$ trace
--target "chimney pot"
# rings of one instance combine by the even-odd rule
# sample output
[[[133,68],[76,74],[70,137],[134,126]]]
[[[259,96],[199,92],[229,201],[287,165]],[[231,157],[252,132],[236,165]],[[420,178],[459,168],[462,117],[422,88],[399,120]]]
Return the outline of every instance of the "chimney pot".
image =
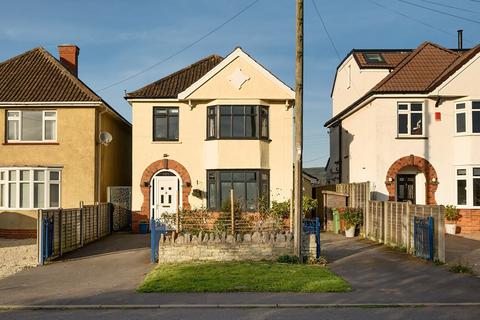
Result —
[[[64,44],[58,46],[58,49],[60,61],[64,67],[66,67],[73,75],[77,77],[78,75],[78,57],[80,50],[76,45],[70,44]]]
[[[459,30],[457,30],[458,38],[458,49],[463,49],[463,30],[461,29]]]

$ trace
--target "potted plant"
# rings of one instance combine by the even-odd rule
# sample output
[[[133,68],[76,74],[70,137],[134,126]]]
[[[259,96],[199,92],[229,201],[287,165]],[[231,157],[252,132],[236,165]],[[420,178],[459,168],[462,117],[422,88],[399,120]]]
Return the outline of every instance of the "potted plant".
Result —
[[[447,221],[445,225],[447,235],[448,234],[456,235],[456,229],[457,225],[456,223],[460,218],[461,216],[458,209],[455,206],[451,205],[447,205],[445,208],[445,217]]]
[[[361,224],[362,222],[362,214],[360,210],[361,209],[351,208],[345,208],[347,209],[343,212],[342,219],[344,220],[345,224],[345,234],[347,238],[350,238],[355,236],[355,232],[357,225]]]

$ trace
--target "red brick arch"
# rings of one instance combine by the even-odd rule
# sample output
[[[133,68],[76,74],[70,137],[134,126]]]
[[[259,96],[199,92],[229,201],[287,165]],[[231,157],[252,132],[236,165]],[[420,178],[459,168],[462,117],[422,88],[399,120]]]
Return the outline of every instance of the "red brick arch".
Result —
[[[168,169],[176,172],[181,177],[182,183],[182,208],[189,211],[191,208],[188,197],[191,191],[191,179],[189,174],[185,167],[177,161],[169,159],[161,159],[150,164],[144,171],[140,182],[140,186],[143,197],[143,201],[140,212],[136,212],[132,213],[132,228],[134,232],[138,232],[138,224],[140,220],[148,220],[150,217],[150,183],[154,175],[159,171],[163,169]]]
[[[425,175],[426,181],[426,204],[432,205],[436,204],[435,195],[438,185],[438,177],[435,169],[429,161],[421,157],[413,155],[409,155],[401,158],[395,161],[390,167],[387,172],[385,183],[389,194],[389,200],[394,202],[396,190],[395,185],[395,180],[398,173],[404,168],[408,166],[413,166],[417,168],[421,172]],[[388,180],[392,179],[392,181]]]

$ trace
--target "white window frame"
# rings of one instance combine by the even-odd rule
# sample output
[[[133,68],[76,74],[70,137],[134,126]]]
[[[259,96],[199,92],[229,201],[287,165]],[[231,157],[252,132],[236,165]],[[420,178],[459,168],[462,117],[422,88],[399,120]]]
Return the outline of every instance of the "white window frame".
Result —
[[[61,206],[62,172],[61,168],[47,167],[0,167],[0,172],[4,172],[4,179],[0,180],[0,184],[4,185],[4,192],[3,197],[4,201],[4,205],[0,207],[1,210],[19,210],[17,211],[26,210],[49,209],[56,209]],[[44,171],[44,207],[40,208],[34,207],[34,184],[36,180],[34,180],[34,171]],[[29,207],[23,208],[20,207],[20,171],[29,171],[29,180],[24,182],[29,182]],[[50,184],[59,184],[59,206],[55,207],[50,207]],[[9,183],[16,183],[16,193],[15,206],[9,206]],[[58,172],[59,176],[59,180],[50,180],[50,172]],[[15,171],[15,180],[10,180],[9,172]]]
[[[473,102],[480,102],[480,100],[472,99],[474,100],[464,100],[455,102],[454,106],[455,110],[454,112],[455,116],[454,133],[455,136],[464,136],[468,135],[468,136],[472,135],[476,136],[480,135],[480,132],[473,132],[473,112],[480,112],[480,109],[473,109]],[[465,132],[457,132],[457,123],[456,118],[458,113],[465,113],[465,122],[466,120],[465,128]],[[457,105],[465,103],[465,108],[457,110]]]
[[[480,206],[475,206],[473,202],[473,178],[480,178],[479,176],[473,176],[473,168],[480,168],[480,163],[479,165],[467,166],[460,166],[455,168],[455,205],[460,208],[473,208],[478,209]],[[457,181],[459,180],[466,180],[466,200],[467,200],[465,205],[458,205],[458,198]],[[458,169],[462,169],[466,170],[466,175],[458,175]]]
[[[396,106],[397,108],[397,116],[396,120],[397,130],[397,137],[405,137],[420,138],[425,137],[425,131],[426,121],[425,123],[426,115],[426,103],[423,101],[413,101],[403,102],[399,101]],[[411,113],[422,113],[422,134],[418,135],[411,134]],[[399,114],[407,114],[407,125],[408,133],[399,133]],[[411,111],[411,104],[418,104],[422,105],[422,111]],[[400,110],[399,107],[401,105],[407,105],[407,110]]]
[[[27,111],[37,111],[42,112],[42,140],[23,140],[22,135],[23,135],[22,126],[22,116],[23,110],[7,110],[7,118],[6,141],[9,143],[43,143],[47,142],[49,143],[53,143],[57,142],[57,138],[58,134],[57,129],[58,123],[57,110],[24,110]],[[18,121],[19,124],[18,129],[19,127],[18,139],[14,140],[8,139],[8,121]],[[45,130],[46,126],[45,124],[48,119],[48,121],[55,120],[54,131],[54,135],[53,139],[45,139]],[[9,112],[16,113],[19,115],[18,117],[8,116]],[[55,116],[47,116],[46,113],[55,113]]]

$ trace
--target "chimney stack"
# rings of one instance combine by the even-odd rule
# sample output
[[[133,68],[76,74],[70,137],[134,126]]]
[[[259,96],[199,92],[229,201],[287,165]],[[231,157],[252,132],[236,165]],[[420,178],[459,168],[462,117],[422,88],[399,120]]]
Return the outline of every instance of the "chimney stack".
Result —
[[[80,49],[75,45],[71,44],[66,44],[62,45],[58,45],[58,49],[60,61],[64,67],[66,67],[73,75],[77,77],[78,75],[78,57]]]
[[[463,49],[463,30],[461,29],[459,30],[457,30],[458,36],[458,49]]]

